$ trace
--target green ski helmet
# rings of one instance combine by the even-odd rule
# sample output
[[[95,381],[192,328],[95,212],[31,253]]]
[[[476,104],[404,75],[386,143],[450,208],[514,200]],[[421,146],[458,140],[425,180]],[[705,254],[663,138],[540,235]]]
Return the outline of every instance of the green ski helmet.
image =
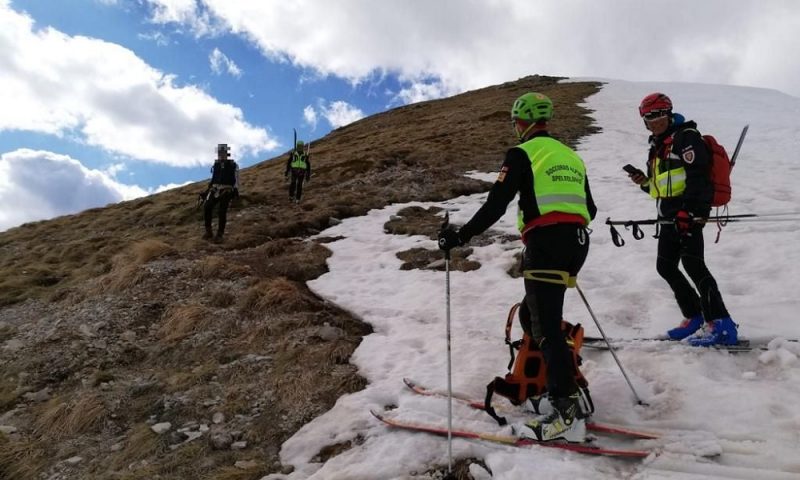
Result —
[[[529,92],[519,97],[512,106],[511,115],[512,120],[521,120],[532,123],[550,120],[553,115],[553,103],[546,95],[535,92]]]
[[[299,150],[303,149],[304,145],[304,143],[302,140],[298,140],[296,143],[296,149]]]

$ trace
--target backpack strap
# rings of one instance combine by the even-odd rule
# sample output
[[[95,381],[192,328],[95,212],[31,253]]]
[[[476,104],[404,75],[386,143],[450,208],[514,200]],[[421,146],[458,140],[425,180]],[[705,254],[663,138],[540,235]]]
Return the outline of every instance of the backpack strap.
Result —
[[[498,422],[498,424],[502,426],[507,424],[507,420],[505,418],[498,415],[495,410],[492,406],[492,398],[495,388],[495,381],[500,379],[497,377],[487,385],[487,391],[484,404],[484,408],[485,412]]]
[[[522,303],[516,303],[511,308],[508,315],[505,330],[505,343],[509,346],[510,360],[507,368],[510,372],[512,368],[515,360],[515,350],[519,349],[522,343],[522,339],[512,342],[511,339],[511,332],[513,325],[513,321],[516,316],[516,314]]]

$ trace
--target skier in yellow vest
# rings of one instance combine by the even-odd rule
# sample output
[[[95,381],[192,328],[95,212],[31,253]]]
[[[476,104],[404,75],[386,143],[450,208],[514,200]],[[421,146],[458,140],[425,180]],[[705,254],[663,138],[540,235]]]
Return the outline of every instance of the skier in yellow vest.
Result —
[[[464,245],[473,237],[483,232],[501,218],[510,203],[519,192],[518,225],[525,248],[523,260],[525,299],[530,315],[530,323],[523,325],[542,351],[546,361],[549,399],[555,410],[550,414],[515,427],[517,434],[542,441],[561,439],[573,442],[585,441],[585,419],[580,407],[580,394],[575,379],[573,359],[561,331],[564,296],[567,286],[575,286],[575,278],[585,261],[589,247],[589,237],[586,227],[594,217],[597,209],[592,198],[584,162],[573,150],[551,137],[546,129],[553,114],[553,103],[547,96],[539,93],[526,93],[514,102],[511,112],[513,128],[521,144],[507,151],[503,165],[486,201],[470,220],[458,230],[446,229],[439,233],[439,247],[445,250]]]
[[[658,240],[656,270],[671,288],[684,319],[680,325],[666,332],[671,340],[686,340],[690,345],[706,347],[719,344],[734,345],[738,342],[738,330],[725,305],[716,281],[705,263],[703,229],[706,222],[697,222],[693,219],[707,217],[710,213],[714,187],[709,176],[711,156],[694,121],[686,121],[682,114],[673,112],[672,100],[664,93],[656,92],[646,96],[640,103],[639,112],[650,135],[647,172],[629,172],[629,178],[655,199],[660,219],[674,219],[675,225],[667,225],[660,229]],[[679,269],[679,262],[695,287]]]
[[[285,173],[286,179],[291,175],[289,190],[289,200],[299,204],[301,199],[303,188],[303,182],[310,182],[311,174],[311,170],[310,153],[304,149],[304,142],[298,139],[294,149],[289,153]]]

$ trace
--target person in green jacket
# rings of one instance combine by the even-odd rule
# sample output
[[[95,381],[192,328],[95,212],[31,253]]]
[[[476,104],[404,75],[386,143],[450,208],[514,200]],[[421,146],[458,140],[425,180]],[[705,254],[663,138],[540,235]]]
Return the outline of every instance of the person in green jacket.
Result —
[[[550,403],[554,406],[553,413],[514,427],[518,435],[544,441],[563,439],[573,442],[584,442],[586,430],[579,389],[575,380],[574,361],[561,330],[564,297],[567,286],[575,286],[575,278],[587,257],[589,246],[587,227],[597,212],[591,193],[584,163],[574,151],[549,135],[548,122],[553,116],[553,103],[545,94],[531,92],[521,96],[514,102],[511,113],[513,128],[521,144],[508,150],[496,181],[490,191],[487,200],[468,222],[459,229],[443,229],[439,235],[439,248],[446,250],[467,244],[471,238],[483,232],[501,218],[510,202],[519,194],[518,226],[525,248],[523,261],[525,301],[531,316],[522,326],[541,350],[545,359]]]
[[[304,147],[304,141],[298,140],[294,148],[289,154],[287,161],[285,173],[285,178],[291,177],[289,189],[289,200],[299,204],[303,191],[303,182],[310,182],[311,174],[311,167],[310,154]]]

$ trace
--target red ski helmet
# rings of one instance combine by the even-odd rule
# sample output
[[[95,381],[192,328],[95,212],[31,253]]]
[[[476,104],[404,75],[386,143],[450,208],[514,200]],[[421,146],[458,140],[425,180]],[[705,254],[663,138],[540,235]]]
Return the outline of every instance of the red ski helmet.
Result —
[[[671,99],[666,95],[660,92],[656,92],[648,95],[642,99],[639,108],[639,112],[642,117],[652,113],[664,112],[665,113],[671,113],[673,107]]]

